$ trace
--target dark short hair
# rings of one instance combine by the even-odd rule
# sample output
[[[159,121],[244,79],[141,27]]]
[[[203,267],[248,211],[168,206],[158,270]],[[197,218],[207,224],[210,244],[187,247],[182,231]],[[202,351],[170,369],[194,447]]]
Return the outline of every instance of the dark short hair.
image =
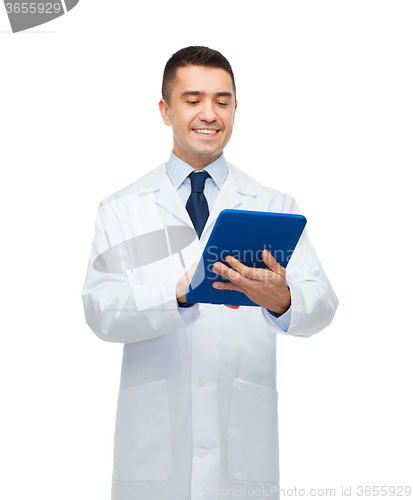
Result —
[[[235,95],[236,92],[235,81],[232,69],[228,60],[218,51],[202,46],[191,46],[182,49],[173,54],[167,62],[164,70],[162,86],[162,96],[169,104],[175,81],[178,68],[192,65],[199,66],[203,66],[213,68],[221,68],[228,72],[231,77]]]

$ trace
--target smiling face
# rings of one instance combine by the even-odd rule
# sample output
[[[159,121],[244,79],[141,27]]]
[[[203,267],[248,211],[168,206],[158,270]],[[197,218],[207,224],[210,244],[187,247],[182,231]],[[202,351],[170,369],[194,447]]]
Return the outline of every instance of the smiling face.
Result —
[[[199,171],[218,158],[231,137],[237,104],[230,74],[223,69],[192,65],[178,68],[174,86],[168,103],[162,98],[159,105],[164,123],[173,128],[173,151],[176,156]]]

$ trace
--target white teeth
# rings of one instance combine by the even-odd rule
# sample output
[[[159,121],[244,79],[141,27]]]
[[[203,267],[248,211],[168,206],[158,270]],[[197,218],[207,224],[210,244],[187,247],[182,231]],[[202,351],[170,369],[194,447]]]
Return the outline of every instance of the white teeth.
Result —
[[[219,131],[217,130],[200,129],[195,129],[193,130],[197,133],[210,134],[215,134]]]

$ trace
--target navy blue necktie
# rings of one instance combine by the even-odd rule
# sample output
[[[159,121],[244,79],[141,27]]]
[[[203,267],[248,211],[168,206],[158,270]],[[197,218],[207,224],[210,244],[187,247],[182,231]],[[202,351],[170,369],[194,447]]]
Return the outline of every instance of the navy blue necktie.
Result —
[[[200,238],[209,215],[209,210],[207,201],[203,191],[204,191],[205,182],[207,177],[211,177],[207,171],[196,172],[194,171],[188,176],[191,182],[191,194],[186,204],[186,208],[199,238]]]

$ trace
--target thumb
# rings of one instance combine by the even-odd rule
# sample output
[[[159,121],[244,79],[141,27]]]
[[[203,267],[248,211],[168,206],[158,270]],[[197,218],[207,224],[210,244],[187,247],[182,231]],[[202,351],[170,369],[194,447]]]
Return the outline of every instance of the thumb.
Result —
[[[188,276],[192,279],[193,276],[197,267],[198,263],[199,262],[194,262],[188,270],[187,272]]]

